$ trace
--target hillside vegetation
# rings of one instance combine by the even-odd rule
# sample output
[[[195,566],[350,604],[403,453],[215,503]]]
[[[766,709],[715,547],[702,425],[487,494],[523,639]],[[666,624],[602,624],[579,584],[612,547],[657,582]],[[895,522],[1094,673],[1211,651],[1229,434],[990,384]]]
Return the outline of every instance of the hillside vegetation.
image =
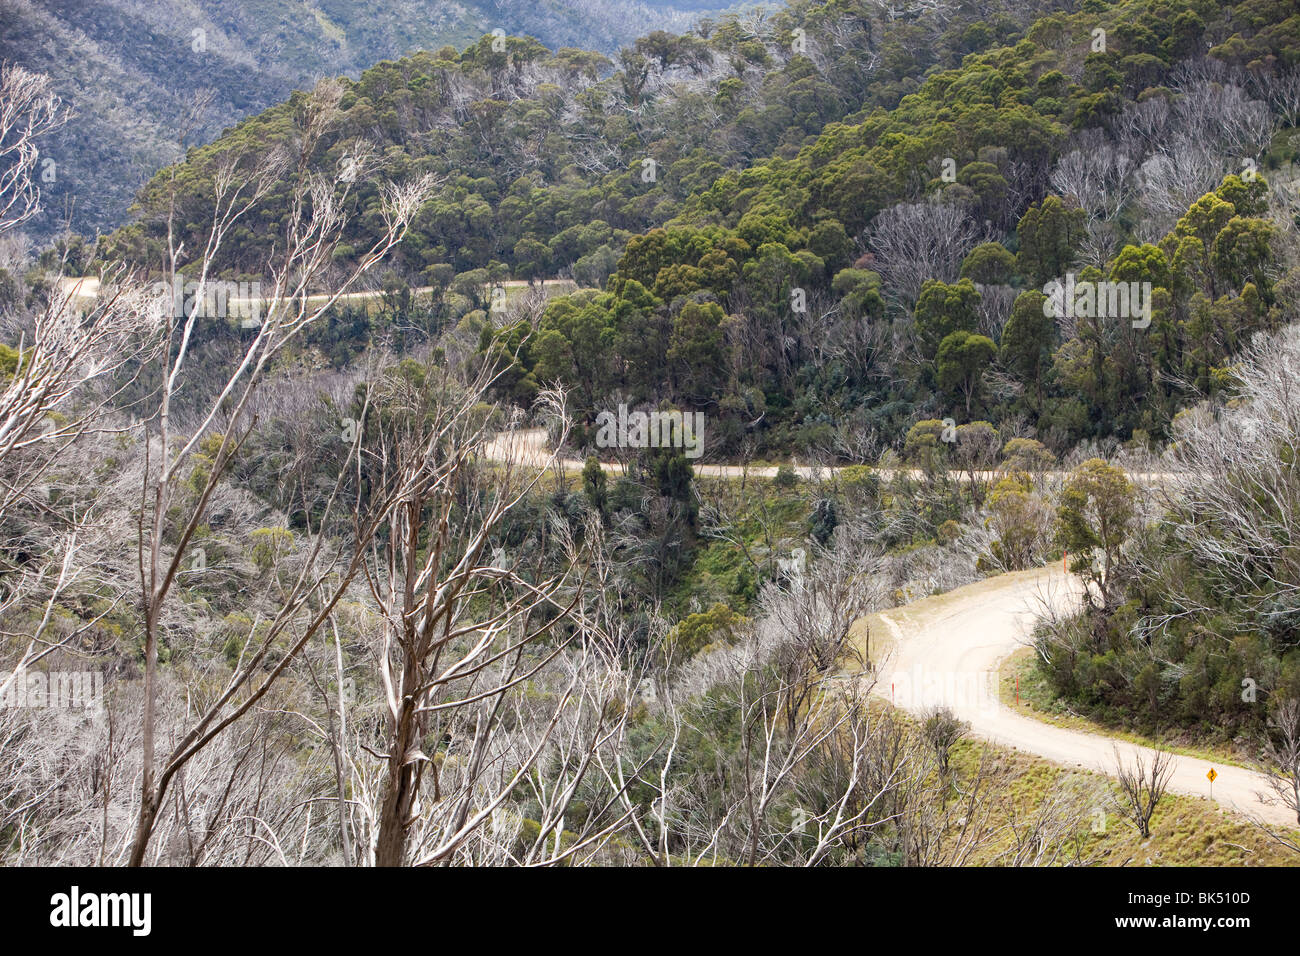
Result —
[[[1283,324],[1296,294],[1286,252],[1295,239],[1291,127],[1296,111],[1286,6],[1128,2],[1039,17],[1030,27],[980,6],[882,29],[873,4],[798,4],[754,32],[725,17],[707,36],[655,34],[636,43],[607,80],[599,58],[516,39],[414,57],[369,71],[341,96],[339,121],[322,136],[311,161],[329,176],[358,162],[399,175],[433,174],[441,183],[392,261],[389,281],[471,292],[459,308],[435,302],[440,322],[481,323],[490,281],[564,274],[593,289],[551,302],[499,387],[502,396],[526,405],[547,381],[571,386],[580,420],[590,421],[611,395],[708,412],[714,453],[767,452],[866,462],[888,446],[901,450],[917,422],[991,423],[971,432],[971,453],[992,462],[1010,439],[1034,439],[1058,456],[1081,442],[1111,439],[1156,447],[1179,409],[1222,388],[1229,359],[1254,333]],[[201,223],[211,174],[225,162],[249,163],[294,136],[294,100],[257,117],[191,158],[177,184],[188,219]],[[271,190],[213,265],[227,276],[254,277],[286,211],[281,190]],[[142,220],[107,241],[103,254],[156,263],[174,174],[165,170],[142,192]],[[1108,317],[1103,304],[1052,317],[1041,290],[1068,277],[1071,283],[1120,283],[1146,293],[1141,312]],[[379,193],[361,182],[350,200],[357,213],[341,257],[369,243]]]
[[[294,91],[149,176],[130,222],[97,239],[73,236],[26,256],[23,230],[39,213],[40,142],[60,125],[53,80],[16,66],[1,70],[0,234],[0,693],[21,704],[0,707],[0,859],[7,863],[447,865],[895,865],[1276,862],[1300,849],[1295,833],[1166,796],[1155,769],[1147,802],[1122,765],[1079,774],[977,743],[952,709],[910,714],[871,694],[890,643],[871,615],[998,574],[1064,561],[1083,597],[1037,630],[1035,688],[1095,722],[1232,751],[1300,822],[1300,706],[1295,547],[1300,406],[1295,148],[1300,109],[1300,15],[1290,3],[800,0],[771,15],[724,14],[682,34],[653,29],[614,53],[488,33]],[[583,468],[509,452],[520,428]],[[608,425],[615,415],[656,413],[657,438]],[[59,699],[87,675],[94,707]],[[98,278],[98,297],[76,297],[68,279]]]
[[[0,60],[48,74],[75,119],[41,145],[46,158],[56,161],[55,179],[46,181],[47,207],[28,225],[28,233],[47,241],[60,235],[70,214],[73,231],[89,236],[121,226],[142,183],[189,147],[206,143],[247,117],[285,99],[295,89],[309,89],[322,77],[357,74],[381,61],[449,45],[461,49],[494,30],[537,37],[550,47],[580,46],[612,55],[623,45],[657,28],[681,31],[730,4],[705,0],[460,0],[375,0],[362,4],[338,0],[197,0],[150,0],[145,4],[124,0],[3,0],[0,4]]]

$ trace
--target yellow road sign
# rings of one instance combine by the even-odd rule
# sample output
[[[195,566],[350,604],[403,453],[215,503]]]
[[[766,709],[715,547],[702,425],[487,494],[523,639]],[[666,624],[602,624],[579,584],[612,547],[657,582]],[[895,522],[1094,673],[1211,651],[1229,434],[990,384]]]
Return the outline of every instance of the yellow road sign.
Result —
[[[1217,777],[1217,772],[1212,768],[1208,771],[1207,776],[1208,780],[1212,783]]]

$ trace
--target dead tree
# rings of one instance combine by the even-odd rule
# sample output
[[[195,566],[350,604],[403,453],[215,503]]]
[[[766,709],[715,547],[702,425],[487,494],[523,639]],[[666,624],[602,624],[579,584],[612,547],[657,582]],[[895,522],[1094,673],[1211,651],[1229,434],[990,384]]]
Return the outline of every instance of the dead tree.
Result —
[[[1287,807],[1300,824],[1300,700],[1289,698],[1277,703],[1261,741],[1261,759],[1256,769],[1265,776],[1270,791],[1258,794],[1262,803]],[[1292,834],[1256,819],[1254,824],[1276,842],[1300,854],[1300,843]]]
[[[1117,745],[1113,745],[1115,760],[1115,787],[1111,792],[1112,804],[1116,812],[1134,825],[1144,839],[1150,838],[1150,821],[1159,802],[1164,796],[1174,768],[1174,755],[1162,750],[1153,751],[1149,762],[1142,749],[1135,749],[1132,767],[1124,761]]]
[[[30,314],[5,315],[4,328],[17,330],[15,368],[0,383],[0,536],[13,545],[0,558],[0,615],[24,608],[42,608],[16,659],[0,665],[0,696],[7,692],[27,669],[78,641],[98,620],[59,634],[52,625],[61,599],[95,573],[86,555],[103,536],[97,506],[84,498],[79,508],[50,504],[49,483],[55,469],[72,467],[77,444],[92,431],[106,427],[103,413],[121,393],[119,373],[153,354],[160,342],[161,316],[147,286],[120,266],[103,276],[111,289],[89,308],[82,308],[73,287],[55,275],[43,302]],[[40,210],[40,190],[33,175],[38,161],[37,139],[61,127],[68,117],[47,77],[14,66],[0,68],[0,237],[6,237]]]
[[[385,767],[373,860],[380,866],[447,862],[504,802],[539,756],[546,735],[534,742],[533,752],[506,761],[496,749],[508,692],[532,680],[581,633],[566,626],[581,594],[576,553],[548,567],[541,555],[516,555],[494,560],[494,544],[503,524],[546,475],[550,462],[537,469],[511,462],[487,464],[481,453],[490,436],[488,419],[477,410],[497,375],[495,362],[481,360],[463,374],[447,365],[391,374],[378,402],[384,421],[367,450],[375,475],[399,488],[384,534],[373,540],[364,574],[384,623],[377,655],[388,711],[381,759]],[[563,396],[547,394],[546,411],[562,416]],[[483,793],[486,775],[507,775]]]
[[[1009,798],[1005,803],[1007,818],[1006,831],[1010,837],[1010,844],[998,859],[997,863],[1013,866],[1087,865],[1093,861],[1094,854],[1086,849],[1086,829],[1095,814],[1104,812],[1097,802],[1102,798],[1101,788],[1087,778],[1077,774],[1059,774],[1047,792],[1026,811]]]
[[[155,752],[159,674],[158,649],[163,621],[191,542],[234,455],[255,426],[244,414],[269,362],[296,336],[315,321],[399,243],[434,184],[429,177],[384,188],[379,234],[339,284],[309,306],[308,294],[332,264],[348,222],[345,205],[350,182],[335,182],[311,171],[308,164],[325,132],[339,115],[340,84],[323,81],[300,113],[295,155],[273,149],[261,156],[228,155],[216,161],[211,214],[203,249],[191,257],[177,237],[180,213],[173,207],[167,218],[168,271],[174,280],[186,263],[197,276],[193,302],[202,302],[219,254],[233,230],[285,176],[290,179],[287,221],[277,257],[266,265],[270,290],[253,306],[263,312],[252,338],[215,398],[194,417],[187,435],[177,435],[171,406],[192,358],[190,347],[203,311],[196,307],[182,315],[170,314],[156,407],[150,417],[138,529],[138,556],[145,658],[140,804],[130,863],[142,865],[168,788],[182,767],[224,730],[254,707],[301,649],[323,625],[359,570],[366,543],[382,524],[384,502],[354,522],[354,542],[330,545],[323,534],[315,535],[289,591],[220,694],[175,736],[176,744],[160,762]],[[216,434],[220,441],[206,479],[192,498],[181,491],[202,439]],[[289,652],[265,675],[261,669],[274,640],[291,633]],[[342,471],[326,511],[333,516],[346,487]]]

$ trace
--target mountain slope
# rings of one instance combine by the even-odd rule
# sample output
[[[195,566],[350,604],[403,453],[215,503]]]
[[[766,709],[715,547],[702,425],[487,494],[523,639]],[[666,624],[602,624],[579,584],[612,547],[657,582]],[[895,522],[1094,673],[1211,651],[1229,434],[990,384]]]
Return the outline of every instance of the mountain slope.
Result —
[[[43,183],[48,198],[43,214],[27,231],[42,240],[55,234],[72,201],[73,230],[90,235],[122,223],[135,193],[151,174],[179,156],[180,128],[201,91],[213,97],[190,127],[185,146],[208,142],[240,120],[329,75],[356,75],[377,61],[452,44],[460,49],[495,29],[534,36],[552,48],[574,45],[609,53],[654,28],[684,30],[715,7],[711,0],[669,0],[645,3],[628,0],[464,0],[377,0],[363,5],[343,0],[111,0],[88,5],[77,0],[0,0],[0,60],[49,74],[74,115],[73,122],[43,146],[46,157],[55,159],[54,181]]]

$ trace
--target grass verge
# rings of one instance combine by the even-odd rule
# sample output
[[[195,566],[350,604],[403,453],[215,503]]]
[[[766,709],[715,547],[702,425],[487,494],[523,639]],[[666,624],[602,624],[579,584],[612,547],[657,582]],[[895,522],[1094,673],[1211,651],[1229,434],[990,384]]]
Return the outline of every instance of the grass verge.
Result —
[[[1018,713],[1059,727],[1113,738],[1185,756],[1251,769],[1251,765],[1227,744],[1190,743],[1149,737],[1118,727],[1105,724],[1074,712],[1052,694],[1051,689],[1035,668],[1035,654],[1032,648],[1022,648],[1006,658],[999,669],[998,684],[1000,701],[1005,706],[1014,707]]]

